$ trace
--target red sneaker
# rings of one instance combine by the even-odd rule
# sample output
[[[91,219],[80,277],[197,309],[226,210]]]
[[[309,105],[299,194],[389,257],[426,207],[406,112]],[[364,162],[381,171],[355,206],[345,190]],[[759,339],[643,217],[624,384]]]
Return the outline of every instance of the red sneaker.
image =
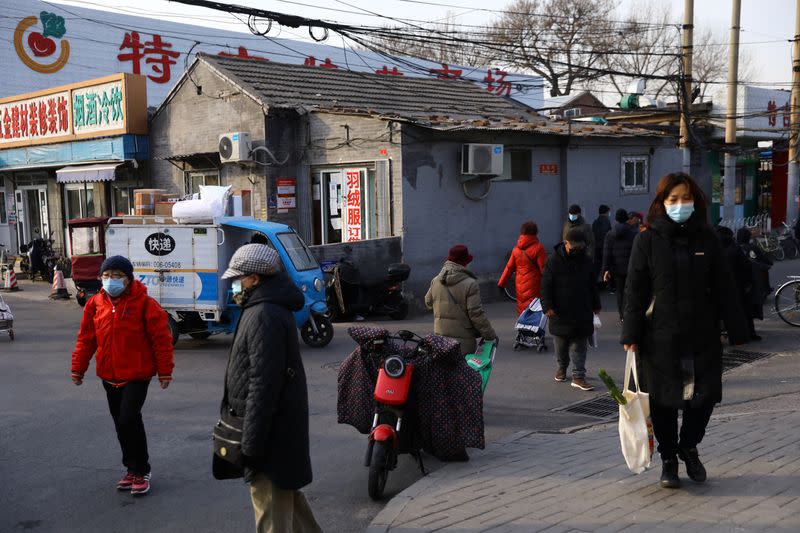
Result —
[[[133,481],[131,487],[131,495],[143,495],[147,493],[150,489],[150,481],[151,475],[149,473],[143,476],[137,475],[133,475]]]
[[[130,490],[134,480],[134,476],[132,472],[127,471],[119,481],[118,481],[116,486],[118,490]]]

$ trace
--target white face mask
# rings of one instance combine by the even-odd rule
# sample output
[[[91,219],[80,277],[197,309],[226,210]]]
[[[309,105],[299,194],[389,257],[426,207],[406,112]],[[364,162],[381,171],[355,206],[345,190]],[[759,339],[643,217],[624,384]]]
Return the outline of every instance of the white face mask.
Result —
[[[242,291],[241,279],[235,279],[232,281],[231,288],[233,295],[240,294]]]

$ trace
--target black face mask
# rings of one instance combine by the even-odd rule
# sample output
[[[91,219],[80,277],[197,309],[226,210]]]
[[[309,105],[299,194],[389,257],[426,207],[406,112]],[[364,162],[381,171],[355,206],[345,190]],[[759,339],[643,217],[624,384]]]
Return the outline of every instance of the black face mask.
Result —
[[[572,256],[579,256],[584,254],[585,252],[585,247],[583,246],[571,246],[571,247],[568,253]]]

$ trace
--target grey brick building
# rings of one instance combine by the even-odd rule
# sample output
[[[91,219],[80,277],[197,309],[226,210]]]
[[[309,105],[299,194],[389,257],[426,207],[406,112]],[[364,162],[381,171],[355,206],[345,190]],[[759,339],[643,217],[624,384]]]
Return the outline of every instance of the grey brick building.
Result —
[[[153,185],[176,192],[191,192],[201,183],[219,183],[253,191],[255,215],[293,225],[321,258],[353,257],[368,274],[376,277],[389,261],[403,260],[413,267],[406,291],[418,304],[452,243],[467,243],[475,257],[474,272],[487,283],[497,280],[522,222],[531,218],[539,224],[541,240],[549,247],[557,243],[568,204],[579,203],[590,222],[601,203],[645,211],[660,175],[680,169],[680,156],[673,138],[646,129],[548,120],[526,107],[459,80],[410,78],[199,55],[156,113],[152,121]],[[501,146],[503,173],[490,179],[462,174],[462,147],[466,142]],[[218,140],[220,133],[248,131],[255,147],[252,163],[219,163]],[[287,177],[296,184],[293,207],[281,202]]]

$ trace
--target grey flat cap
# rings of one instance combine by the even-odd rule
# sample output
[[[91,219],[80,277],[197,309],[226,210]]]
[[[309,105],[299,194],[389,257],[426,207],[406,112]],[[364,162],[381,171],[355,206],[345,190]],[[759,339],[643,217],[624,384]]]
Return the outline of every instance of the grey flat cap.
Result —
[[[233,255],[230,261],[228,268],[223,274],[222,279],[227,279],[252,274],[273,275],[277,273],[281,270],[281,261],[277,251],[267,245],[259,244],[246,244],[238,249]]]

